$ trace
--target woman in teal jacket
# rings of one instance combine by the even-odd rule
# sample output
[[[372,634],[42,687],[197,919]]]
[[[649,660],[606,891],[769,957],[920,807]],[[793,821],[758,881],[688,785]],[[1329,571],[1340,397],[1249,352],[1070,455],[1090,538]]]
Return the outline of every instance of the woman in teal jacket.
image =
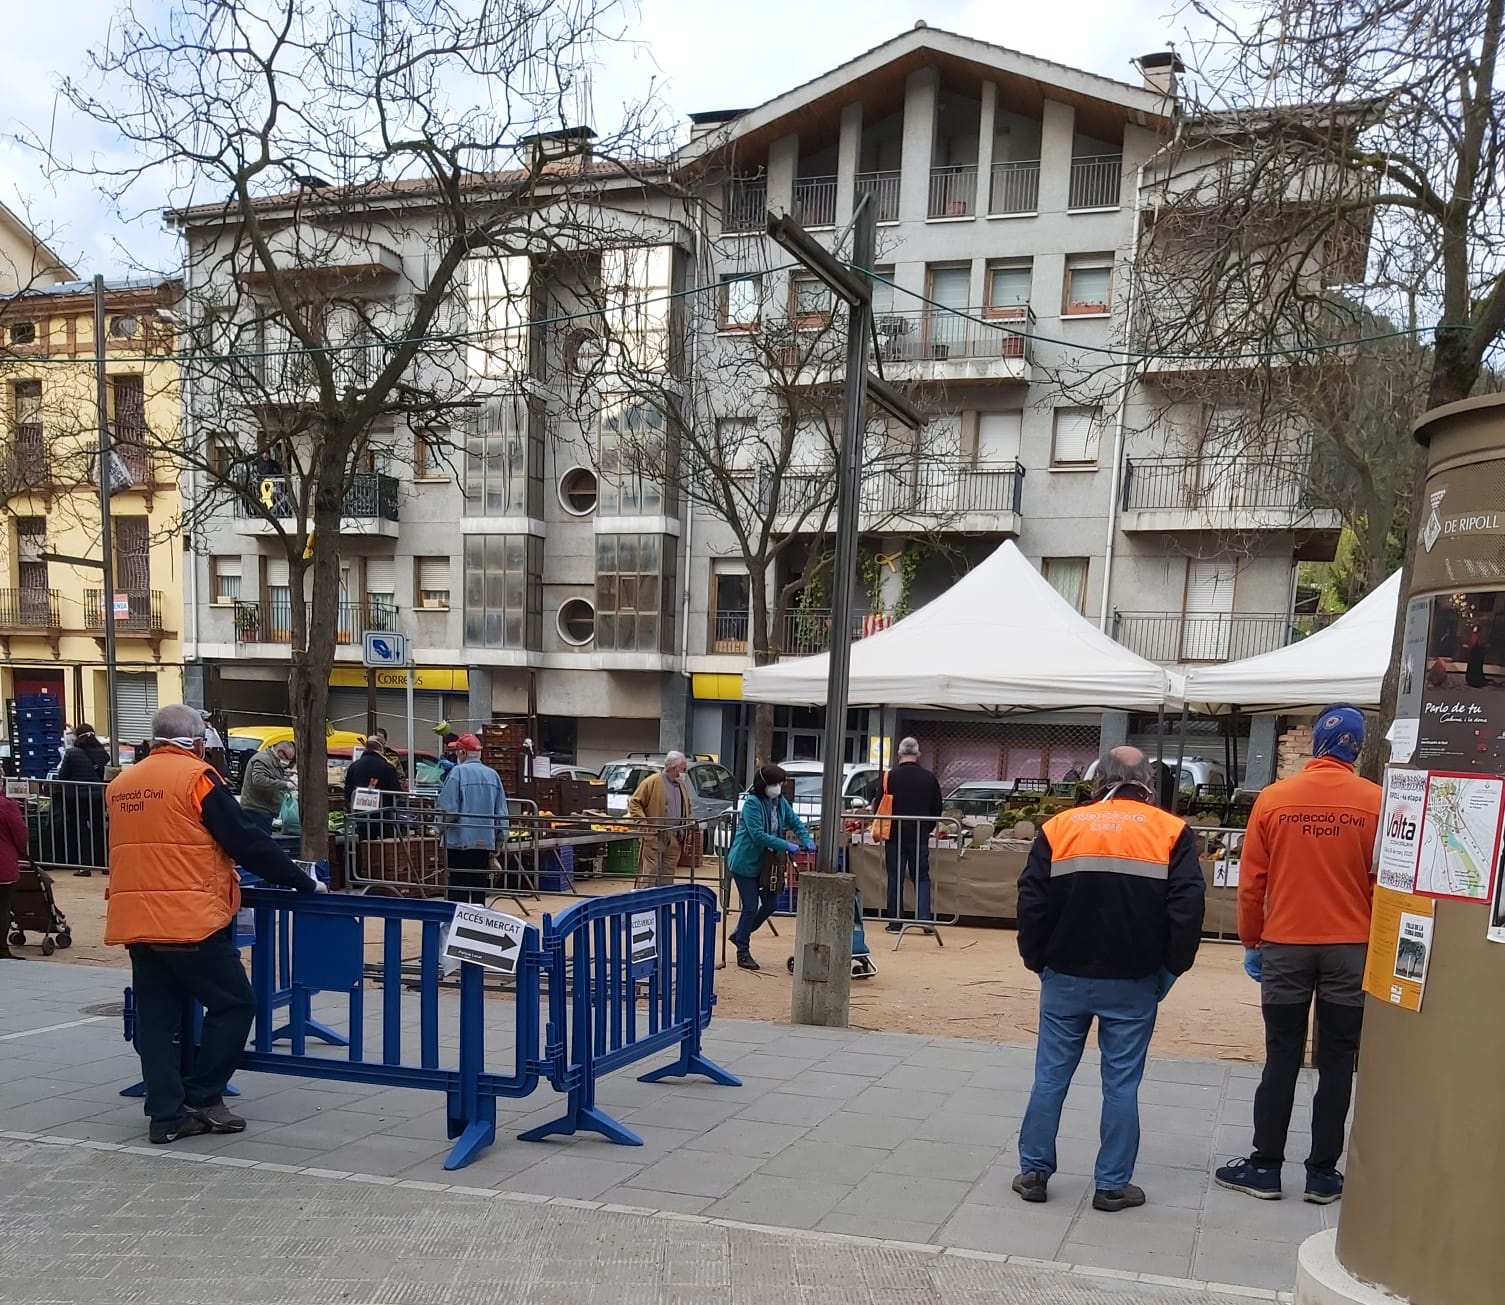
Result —
[[[759,877],[764,854],[770,852],[782,856],[815,847],[812,836],[783,794],[787,773],[774,764],[760,768],[743,800],[738,828],[727,858],[727,867],[738,890],[741,910],[737,925],[730,936],[737,952],[738,967],[754,971],[760,968],[750,953],[750,937],[774,914],[778,892],[759,890]]]

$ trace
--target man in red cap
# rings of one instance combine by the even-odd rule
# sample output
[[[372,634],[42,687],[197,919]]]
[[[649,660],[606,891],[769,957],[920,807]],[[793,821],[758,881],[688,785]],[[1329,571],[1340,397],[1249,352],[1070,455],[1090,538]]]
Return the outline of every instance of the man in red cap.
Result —
[[[499,774],[481,761],[481,744],[474,734],[464,734],[456,742],[457,763],[446,778],[437,801],[438,808],[445,816],[444,834],[449,874],[449,900],[484,904],[489,881],[489,864],[506,840],[508,828],[506,795]]]

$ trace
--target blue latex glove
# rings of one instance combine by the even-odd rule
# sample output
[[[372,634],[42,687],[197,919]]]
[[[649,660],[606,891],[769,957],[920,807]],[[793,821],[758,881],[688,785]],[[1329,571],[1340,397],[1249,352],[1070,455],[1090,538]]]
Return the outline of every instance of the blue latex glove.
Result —
[[[787,841],[786,844],[787,851],[792,854],[797,853],[801,850],[800,844],[793,841]]]
[[[1243,963],[1246,974],[1257,983],[1262,982],[1262,954],[1258,948],[1246,948]]]
[[[810,853],[816,852],[817,848],[815,842],[812,840],[808,840],[804,845],[803,850]]]
[[[1163,967],[1158,974],[1157,1002],[1163,1001],[1179,977]]]

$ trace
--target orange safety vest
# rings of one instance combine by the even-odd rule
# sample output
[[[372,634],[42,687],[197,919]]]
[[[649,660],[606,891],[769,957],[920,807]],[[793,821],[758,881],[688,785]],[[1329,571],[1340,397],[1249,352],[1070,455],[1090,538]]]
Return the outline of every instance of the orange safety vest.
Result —
[[[1062,812],[1044,823],[1042,831],[1051,849],[1051,879],[1075,873],[1114,873],[1166,882],[1169,875],[1169,860],[1186,826],[1183,820],[1144,801],[1111,799]]]
[[[240,907],[240,889],[232,860],[202,824],[201,804],[214,768],[187,750],[170,746],[159,748],[118,775],[107,787],[110,877],[107,892],[106,944],[187,944],[201,941],[233,921]]]

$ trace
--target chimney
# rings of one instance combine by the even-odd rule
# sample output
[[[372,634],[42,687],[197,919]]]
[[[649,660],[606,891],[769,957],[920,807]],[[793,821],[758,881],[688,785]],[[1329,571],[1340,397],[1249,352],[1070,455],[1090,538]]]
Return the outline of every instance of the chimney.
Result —
[[[693,113],[689,115],[691,124],[689,139],[693,143],[743,114],[746,110],[714,110]]]
[[[582,172],[588,168],[592,153],[591,142],[597,134],[588,126],[561,128],[524,137],[519,143],[526,151],[530,167],[540,167],[578,157]]]
[[[1177,76],[1185,71],[1184,62],[1172,49],[1148,54],[1135,60],[1140,70],[1146,89],[1157,92],[1164,97],[1173,100],[1177,97]]]

